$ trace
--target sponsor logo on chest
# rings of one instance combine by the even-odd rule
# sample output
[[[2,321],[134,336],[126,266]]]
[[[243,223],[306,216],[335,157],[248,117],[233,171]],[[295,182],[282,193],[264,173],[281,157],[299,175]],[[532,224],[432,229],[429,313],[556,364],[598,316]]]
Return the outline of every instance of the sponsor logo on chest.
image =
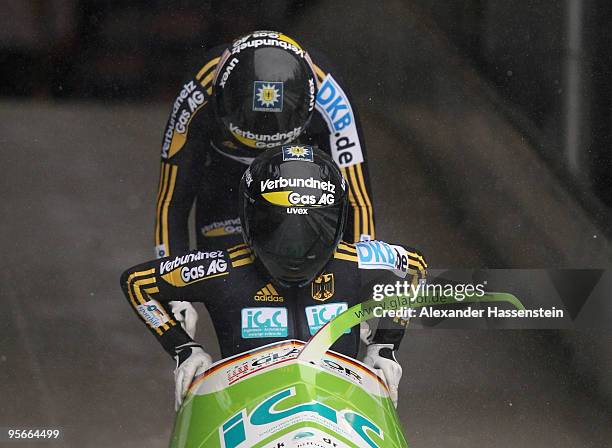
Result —
[[[306,307],[305,310],[310,334],[313,335],[322,327],[340,314],[348,309],[348,304],[344,302],[339,303],[331,303],[322,305],[310,306]],[[345,334],[350,333],[350,329],[345,331]]]
[[[288,316],[286,308],[268,308],[263,307],[259,308],[246,308],[241,310],[241,330],[242,338],[248,339],[251,338],[279,338],[288,336]]]
[[[273,285],[269,282],[267,285],[257,291],[254,296],[254,301],[269,302],[284,302],[284,297],[280,295]]]

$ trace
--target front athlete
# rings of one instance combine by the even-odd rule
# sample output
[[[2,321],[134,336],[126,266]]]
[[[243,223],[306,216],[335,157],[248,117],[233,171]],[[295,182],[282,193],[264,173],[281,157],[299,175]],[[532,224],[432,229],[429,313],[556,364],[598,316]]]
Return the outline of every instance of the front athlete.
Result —
[[[333,317],[361,301],[361,269],[386,269],[401,277],[409,275],[416,281],[425,275],[425,261],[416,252],[402,246],[373,241],[351,244],[340,241],[347,221],[347,185],[338,168],[328,155],[310,147],[289,145],[262,153],[246,171],[240,183],[241,221],[246,243],[219,250],[195,251],[142,264],[126,271],[120,280],[123,290],[132,307],[171,356],[176,357],[177,405],[181,400],[193,377],[211,365],[211,358],[161,306],[178,295],[186,300],[203,302],[210,313],[220,345],[222,356],[226,357],[280,340],[297,339],[305,341]],[[403,323],[389,322],[377,330],[367,351],[366,363],[383,370],[395,400],[401,369],[393,355],[404,333]],[[359,330],[353,329],[335,343],[332,349],[355,358],[359,348]]]

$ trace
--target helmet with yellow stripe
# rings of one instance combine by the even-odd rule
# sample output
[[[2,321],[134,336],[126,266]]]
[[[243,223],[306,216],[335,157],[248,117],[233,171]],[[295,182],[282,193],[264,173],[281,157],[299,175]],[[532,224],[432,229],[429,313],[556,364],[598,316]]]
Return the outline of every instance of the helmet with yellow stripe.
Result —
[[[254,149],[266,149],[280,146],[296,139],[308,125],[314,109],[317,90],[315,74],[308,54],[295,40],[279,32],[269,31],[258,31],[236,39],[221,57],[213,82],[212,102],[216,119],[220,122],[224,140],[233,142],[238,147]]]
[[[306,145],[286,145],[260,154],[245,172],[240,183],[240,216],[244,238],[273,279],[282,286],[306,286],[321,272],[332,257],[341,239],[345,227],[347,215],[347,187],[341,172],[331,158],[325,153]]]

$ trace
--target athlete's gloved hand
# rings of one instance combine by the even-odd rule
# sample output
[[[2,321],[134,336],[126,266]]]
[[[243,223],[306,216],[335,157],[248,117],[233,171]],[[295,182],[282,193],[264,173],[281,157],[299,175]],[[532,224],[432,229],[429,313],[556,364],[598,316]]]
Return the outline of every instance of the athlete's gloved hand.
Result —
[[[360,338],[363,343],[367,346],[371,344],[372,343],[371,339],[372,333],[372,331],[367,321],[364,321],[360,323]]]
[[[372,368],[381,370],[390,392],[390,396],[395,407],[397,407],[398,397],[398,390],[399,384],[402,374],[402,368],[396,359],[393,344],[372,344],[367,347],[366,355],[363,362]]]
[[[175,409],[177,412],[194,378],[208,369],[212,363],[212,359],[210,355],[204,351],[201,345],[193,342],[176,347],[175,359],[177,364],[174,371],[175,381]]]
[[[176,321],[180,323],[182,327],[193,340],[195,338],[197,319],[198,321],[198,313],[191,303],[183,301],[170,301],[169,303],[173,314]]]

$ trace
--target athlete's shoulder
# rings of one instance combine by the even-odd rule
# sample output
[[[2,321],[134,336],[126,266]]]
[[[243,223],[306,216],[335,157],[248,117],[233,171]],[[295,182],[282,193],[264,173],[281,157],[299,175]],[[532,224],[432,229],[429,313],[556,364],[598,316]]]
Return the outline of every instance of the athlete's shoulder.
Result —
[[[157,260],[150,260],[150,261],[138,264],[127,269],[123,272],[121,276],[120,281],[122,285],[127,284],[131,284],[138,281],[146,280],[150,283],[154,283],[155,274],[158,272],[156,268]],[[149,279],[154,279],[152,280],[147,280]]]
[[[357,263],[358,261],[357,253],[355,245],[344,241],[341,241],[338,245],[334,253],[334,259],[348,261],[348,262]]]
[[[165,274],[169,277],[176,275],[186,277],[185,270],[193,271],[191,277],[204,278],[229,274],[232,269],[252,264],[254,260],[254,256],[250,247],[244,243],[235,245],[224,246],[203,250],[197,250],[184,254],[173,257],[169,257],[158,260],[159,264],[157,273],[163,278]]]
[[[215,285],[219,281],[223,281],[230,275],[231,271],[229,256],[226,250],[196,250],[190,252],[149,261],[133,267],[125,271],[121,277],[121,284],[124,291],[135,307],[147,304],[149,295],[158,293],[168,295],[168,288],[185,288],[196,284],[205,288],[209,285]],[[171,301],[173,297],[168,297]]]
[[[332,75],[343,83],[338,66],[328,57],[326,53],[314,48],[309,47],[307,50],[318,81],[322,82],[328,75]]]
[[[216,75],[219,64],[222,63],[221,59],[229,44],[223,44],[214,47],[205,52],[201,59],[201,65],[198,69],[196,74],[193,79],[198,86],[209,96],[212,92],[213,81]]]
[[[359,269],[370,269],[387,270],[391,271],[396,275],[403,278],[409,274],[421,277],[425,277],[427,268],[427,264],[422,254],[413,248],[404,245],[396,244],[390,244],[383,241],[374,240],[358,242],[354,246]]]
[[[254,261],[255,258],[251,249],[246,243],[242,243],[227,248],[226,252],[233,268],[239,268],[243,266],[251,265]]]

